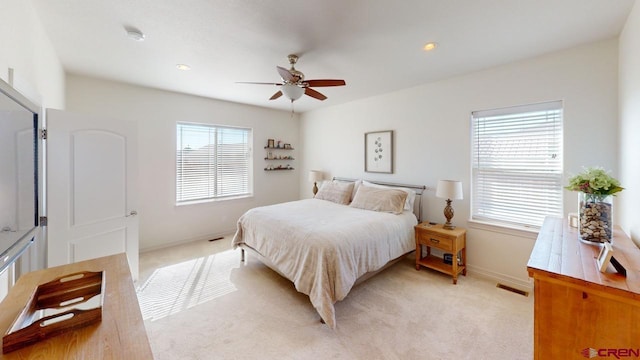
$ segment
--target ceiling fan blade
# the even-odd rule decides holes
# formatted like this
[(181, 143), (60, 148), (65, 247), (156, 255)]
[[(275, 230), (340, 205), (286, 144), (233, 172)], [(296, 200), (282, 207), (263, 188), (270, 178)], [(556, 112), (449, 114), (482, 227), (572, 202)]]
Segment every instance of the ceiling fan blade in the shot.
[(284, 84), (280, 83), (276, 83), (258, 82), (235, 82), (238, 84), (251, 84), (268, 85), (273, 85), (280, 86)]
[(319, 100), (325, 100), (327, 97), (319, 92), (308, 87), (306, 87), (305, 90), (305, 94), (311, 97), (315, 98)]
[(346, 85), (346, 81), (339, 79), (318, 79), (314, 80), (307, 80), (303, 82), (309, 85), (307, 86), (314, 87), (323, 87), (338, 86), (342, 86)]
[(290, 73), (288, 69), (278, 66), (277, 65), (277, 70), (283, 80), (291, 82), (294, 81), (294, 76)]
[(273, 95), (272, 96), (269, 100), (274, 100), (278, 98), (284, 94), (280, 91), (277, 92)]

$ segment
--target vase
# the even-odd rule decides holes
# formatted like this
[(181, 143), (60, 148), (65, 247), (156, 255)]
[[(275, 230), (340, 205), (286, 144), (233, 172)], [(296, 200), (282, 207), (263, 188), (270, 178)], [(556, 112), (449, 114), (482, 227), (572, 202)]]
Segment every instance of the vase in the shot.
[(613, 227), (613, 195), (607, 195), (589, 194), (580, 192), (578, 197), (579, 219), (578, 225), (579, 229), (579, 234), (581, 241), (592, 244), (598, 244), (606, 242), (612, 243)]

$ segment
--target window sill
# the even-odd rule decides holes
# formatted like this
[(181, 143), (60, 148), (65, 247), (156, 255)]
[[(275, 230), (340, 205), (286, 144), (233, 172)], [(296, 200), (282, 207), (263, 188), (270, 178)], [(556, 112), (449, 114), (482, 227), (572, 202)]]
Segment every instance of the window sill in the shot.
[(469, 219), (468, 222), (468, 227), (470, 228), (487, 231), (500, 233), (524, 238), (536, 239), (539, 232), (539, 228), (535, 227), (529, 227), (510, 225), (495, 223), (473, 220)]
[(215, 203), (220, 202), (237, 200), (251, 198), (253, 198), (253, 194), (249, 194), (247, 195), (235, 196), (220, 198), (200, 200), (188, 201), (176, 203), (175, 206), (178, 207), (192, 205), (211, 203)]

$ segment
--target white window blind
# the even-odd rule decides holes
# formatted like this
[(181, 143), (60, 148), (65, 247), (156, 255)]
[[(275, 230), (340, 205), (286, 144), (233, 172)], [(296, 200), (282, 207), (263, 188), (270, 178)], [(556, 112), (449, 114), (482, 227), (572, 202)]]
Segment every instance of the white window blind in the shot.
[(177, 123), (176, 183), (176, 201), (179, 203), (250, 195), (251, 191), (251, 129), (184, 123)]
[(472, 112), (472, 219), (526, 227), (540, 227), (546, 215), (562, 216), (562, 176), (563, 172), (562, 155), (562, 101), (552, 102), (493, 110)]

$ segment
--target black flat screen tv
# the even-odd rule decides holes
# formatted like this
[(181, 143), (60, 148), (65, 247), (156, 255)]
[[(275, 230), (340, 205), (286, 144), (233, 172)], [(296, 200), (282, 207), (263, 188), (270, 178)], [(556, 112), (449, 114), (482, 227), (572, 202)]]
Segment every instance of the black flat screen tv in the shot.
[(38, 124), (40, 109), (16, 91), (4, 81), (0, 80), (0, 271), (2, 271), (18, 257), (32, 242), (39, 222), (38, 203)]

